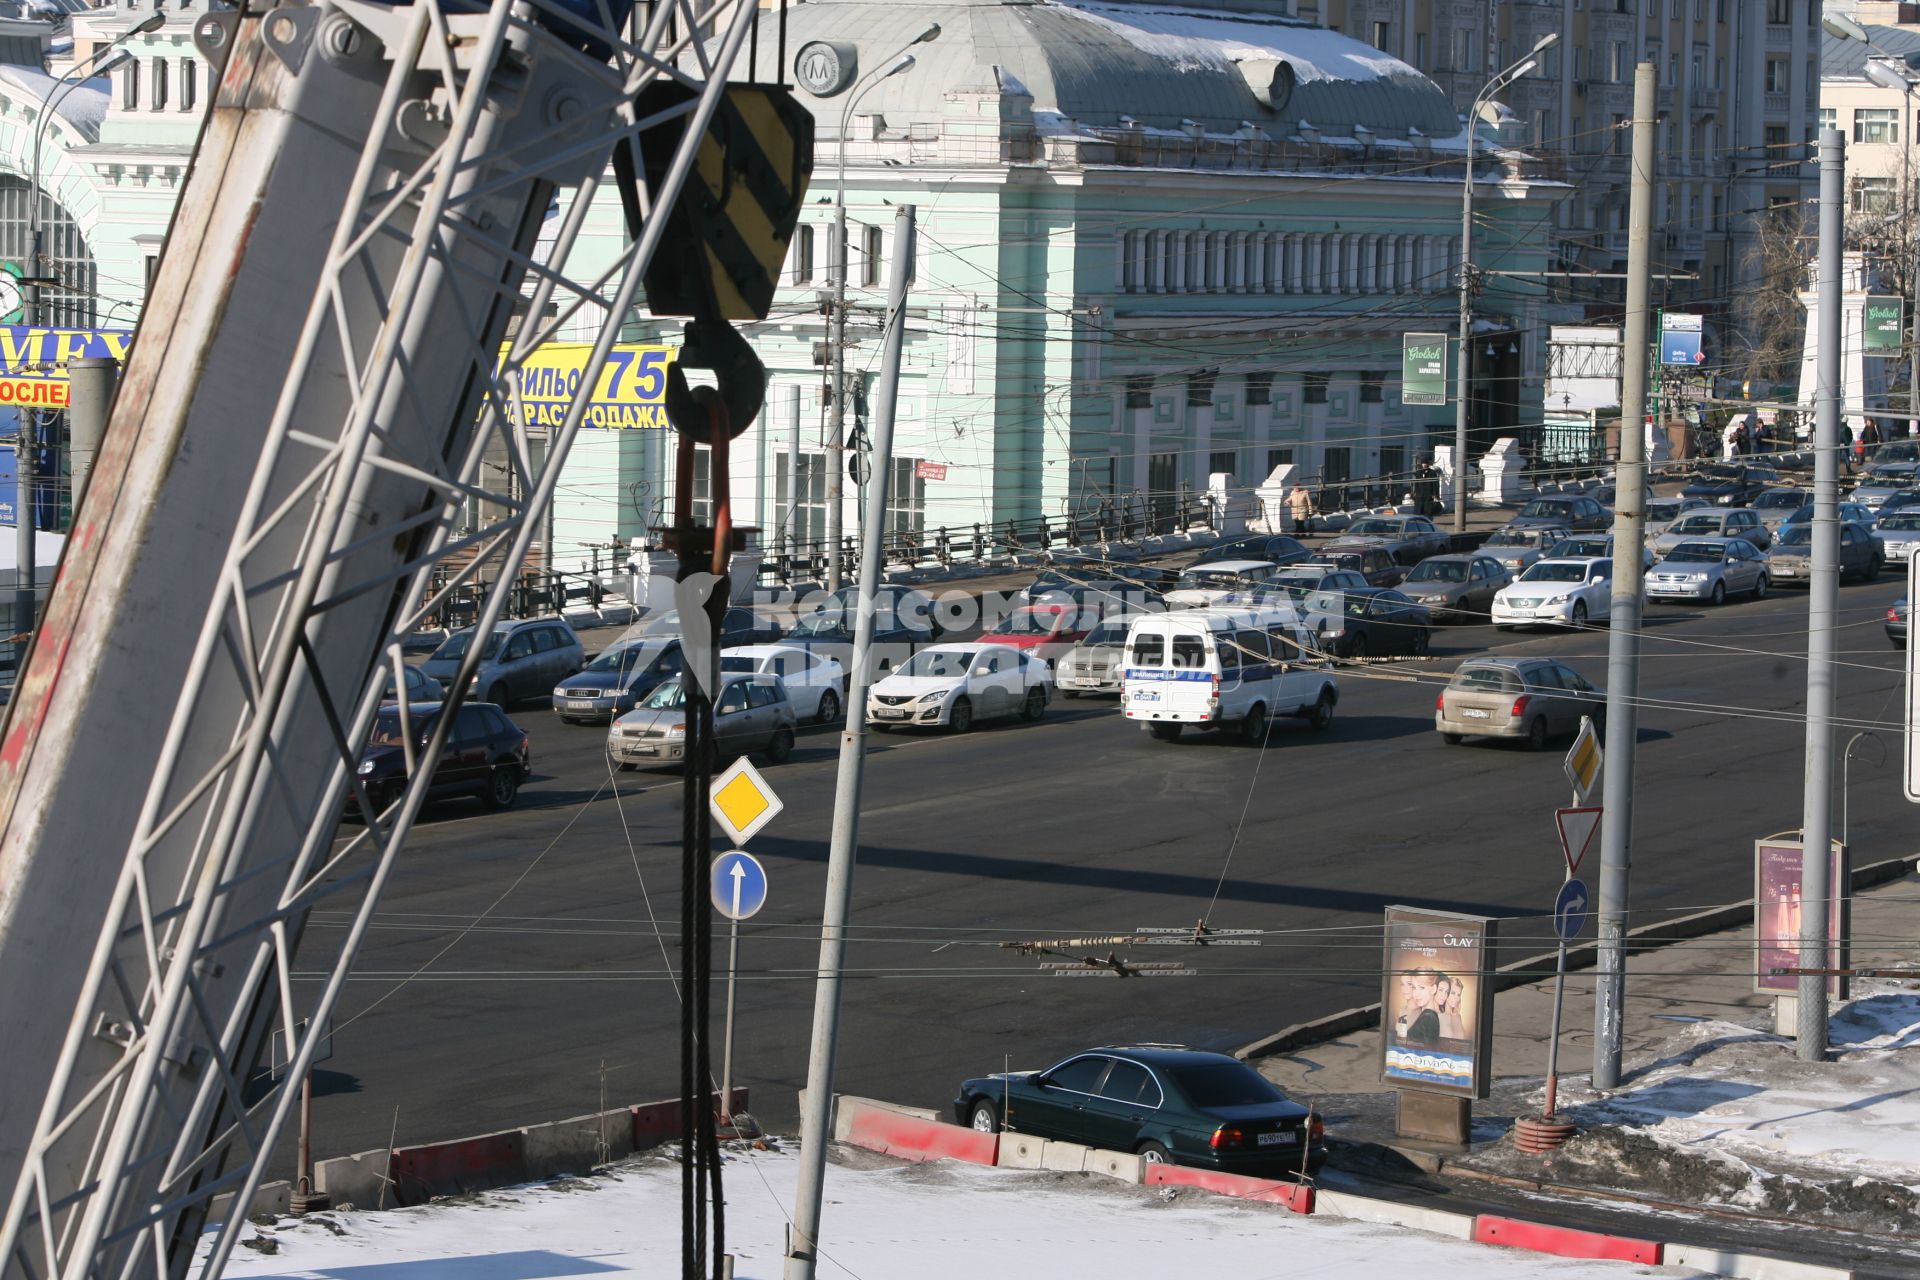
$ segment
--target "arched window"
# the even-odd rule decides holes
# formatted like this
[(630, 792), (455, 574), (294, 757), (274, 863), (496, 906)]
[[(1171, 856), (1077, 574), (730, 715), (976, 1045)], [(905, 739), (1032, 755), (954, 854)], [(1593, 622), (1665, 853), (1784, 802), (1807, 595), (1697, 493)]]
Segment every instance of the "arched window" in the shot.
[[(97, 268), (78, 225), (59, 203), (43, 192), (40, 197), (42, 257), (37, 270), (28, 272), (58, 279), (59, 284), (40, 288), (39, 316), (30, 318), (39, 325), (76, 328), (92, 328), (96, 320)], [(32, 187), (22, 179), (12, 174), (0, 174), (0, 259), (29, 266)]]

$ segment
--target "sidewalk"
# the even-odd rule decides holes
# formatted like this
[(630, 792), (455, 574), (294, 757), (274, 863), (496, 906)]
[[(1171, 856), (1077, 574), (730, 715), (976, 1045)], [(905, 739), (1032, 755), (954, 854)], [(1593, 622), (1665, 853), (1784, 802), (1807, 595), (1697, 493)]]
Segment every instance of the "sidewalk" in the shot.
[[(1515, 1117), (1541, 1112), (1552, 1012), (1551, 976), (1495, 995), (1492, 1096), (1475, 1104), (1472, 1151), (1438, 1159), (1394, 1138), (1394, 1094), (1379, 1081), (1380, 1030), (1371, 1027), (1253, 1061), (1291, 1096), (1320, 1108), (1355, 1160), (1376, 1166), (1386, 1147), (1445, 1177), (1512, 1179), (1882, 1234), (1920, 1230), (1920, 1226), (1920, 981), (1862, 980), (1831, 1021), (1832, 1062), (1812, 1065), (1795, 1059), (1792, 1038), (1774, 1035), (1773, 996), (1753, 993), (1752, 926), (1747, 924), (1630, 955), (1624, 1013), (1622, 1087), (1606, 1095), (1590, 1089), (1595, 976), (1592, 969), (1568, 973), (1560, 1052), (1560, 1115), (1583, 1130), (1566, 1148), (1543, 1157), (1517, 1151), (1508, 1133)], [(1904, 875), (1855, 894), (1852, 965), (1916, 968), (1913, 940), (1920, 935), (1920, 880), (1909, 864)]]

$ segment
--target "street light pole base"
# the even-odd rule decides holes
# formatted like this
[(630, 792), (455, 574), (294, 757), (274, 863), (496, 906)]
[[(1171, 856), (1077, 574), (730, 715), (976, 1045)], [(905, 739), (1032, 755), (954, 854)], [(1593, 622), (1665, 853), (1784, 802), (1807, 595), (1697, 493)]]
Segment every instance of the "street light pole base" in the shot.
[(1579, 1131), (1575, 1125), (1556, 1118), (1538, 1117), (1519, 1117), (1514, 1124), (1514, 1144), (1518, 1150), (1532, 1154), (1545, 1154), (1559, 1148)]

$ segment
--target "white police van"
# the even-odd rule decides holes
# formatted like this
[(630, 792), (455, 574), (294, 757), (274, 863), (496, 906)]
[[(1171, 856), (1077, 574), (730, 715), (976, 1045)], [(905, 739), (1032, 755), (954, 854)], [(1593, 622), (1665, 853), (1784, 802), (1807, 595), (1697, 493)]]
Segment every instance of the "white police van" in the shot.
[(1137, 721), (1158, 740), (1174, 741), (1188, 724), (1208, 729), (1234, 726), (1245, 742), (1260, 743), (1266, 738), (1271, 717), (1303, 717), (1317, 730), (1329, 726), (1339, 694), (1331, 662), (1320, 656), (1293, 607), (1210, 607), (1147, 615), (1134, 619), (1124, 650), (1122, 705), (1126, 717)]

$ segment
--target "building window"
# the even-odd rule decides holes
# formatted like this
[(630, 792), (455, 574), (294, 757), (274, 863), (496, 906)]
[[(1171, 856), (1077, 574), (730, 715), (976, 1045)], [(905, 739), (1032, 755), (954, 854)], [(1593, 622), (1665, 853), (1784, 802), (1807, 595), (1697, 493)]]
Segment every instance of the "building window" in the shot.
[(1129, 409), (1146, 409), (1152, 407), (1152, 396), (1153, 380), (1151, 376), (1136, 376), (1126, 379), (1125, 400), (1125, 407)]
[(1328, 400), (1329, 375), (1324, 373), (1306, 373), (1303, 379), (1303, 392), (1302, 399), (1304, 404), (1326, 404)]
[(198, 94), (198, 63), (193, 57), (181, 58), (178, 65), (180, 90), (178, 108), (184, 112), (191, 112), (196, 106)]
[(1555, 113), (1550, 109), (1537, 109), (1534, 113), (1534, 145), (1545, 146), (1555, 139)]
[(1851, 208), (1857, 213), (1884, 214), (1894, 211), (1894, 180), (1884, 177), (1860, 177), (1853, 180)]
[(1623, 83), (1629, 68), (1625, 41), (1612, 41), (1609, 48), (1608, 79), (1610, 83)]
[(925, 498), (927, 481), (917, 475), (919, 458), (895, 458), (892, 462), (893, 474), (886, 508), (886, 532), (892, 535), (919, 535), (925, 526)]
[(1466, 28), (1457, 28), (1453, 34), (1453, 70), (1457, 72), (1475, 71), (1473, 30)]
[[(44, 192), (40, 198), (41, 250), (45, 260), (46, 274), (61, 282), (41, 288), (39, 324), (57, 327), (92, 328), (96, 317), (94, 298), (98, 288), (98, 269), (80, 229), (66, 209)], [(0, 260), (22, 263), (29, 261), (32, 188), (23, 180), (10, 174), (0, 174)]]
[(1359, 376), (1359, 402), (1365, 404), (1377, 404), (1383, 402), (1383, 374), (1376, 371), (1363, 371)]
[(151, 60), (153, 105), (154, 110), (163, 110), (167, 104), (168, 88), (168, 59), (157, 57)]
[(1190, 373), (1186, 382), (1186, 402), (1189, 407), (1205, 407), (1213, 404), (1213, 392), (1218, 370), (1208, 370)]
[(1281, 466), (1292, 465), (1294, 460), (1294, 450), (1290, 447), (1284, 448), (1271, 448), (1267, 450), (1267, 466), (1269, 475), (1275, 469)]
[(1792, 17), (1792, 0), (1767, 0), (1767, 23), (1775, 25), (1786, 25), (1791, 23)]
[(1895, 108), (1859, 108), (1854, 111), (1852, 138), (1855, 143), (1866, 143), (1896, 145), (1900, 142), (1899, 111)]
[(1611, 117), (1612, 131), (1612, 152), (1616, 155), (1626, 155), (1630, 139), (1626, 116), (1620, 113), (1613, 113)]
[(810, 282), (813, 278), (813, 267), (815, 240), (815, 227), (809, 223), (802, 223), (797, 227), (792, 252), (792, 281), (797, 284)]
[(861, 283), (865, 286), (877, 286), (880, 282), (880, 271), (883, 252), (883, 231), (879, 225), (868, 225), (862, 227), (862, 260)]
[(797, 472), (792, 485), (800, 498), (797, 507), (789, 518), (789, 465), (779, 465), (775, 480), (775, 517), (796, 546), (813, 547), (824, 541), (827, 519), (827, 491), (828, 469), (825, 454), (802, 452), (795, 458), (792, 454), (783, 455)]
[(1415, 33), (1415, 46), (1413, 64), (1424, 71), (1428, 64), (1428, 37), (1425, 31)]
[(1271, 393), (1273, 375), (1269, 373), (1251, 373), (1246, 376), (1245, 385), (1245, 403), (1249, 406), (1265, 406), (1272, 404)]
[[(1382, 446), (1380, 453), (1380, 471), (1383, 477), (1399, 480), (1409, 479), (1411, 475), (1407, 461), (1407, 449), (1405, 445)], [(1397, 497), (1397, 493), (1389, 496)]]
[(121, 105), (124, 110), (138, 110), (140, 106), (140, 64), (136, 61), (130, 61), (121, 69), (122, 85)]
[(1330, 446), (1325, 449), (1321, 480), (1324, 484), (1343, 484), (1351, 479), (1351, 452), (1348, 446)]
[(1376, 20), (1371, 23), (1371, 42), (1375, 48), (1384, 51), (1388, 48), (1390, 28), (1388, 22)]
[(1773, 58), (1767, 60), (1765, 71), (1765, 91), (1771, 93), (1785, 93), (1789, 91), (1790, 79), (1788, 63), (1785, 59)]
[(1238, 470), (1238, 451), (1211, 451), (1208, 456), (1208, 475), (1221, 474), (1236, 475)]
[(1820, 107), (1818, 114), (1818, 128), (1824, 130), (1837, 128), (1837, 109), (1830, 107)]

